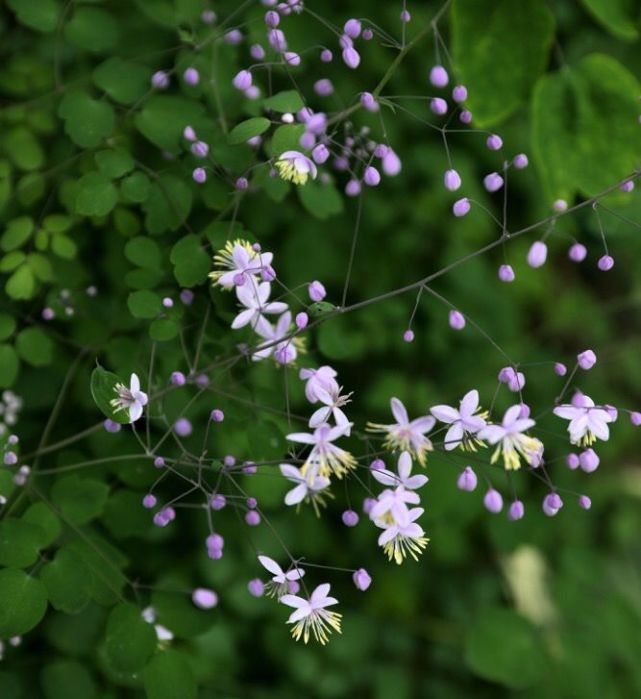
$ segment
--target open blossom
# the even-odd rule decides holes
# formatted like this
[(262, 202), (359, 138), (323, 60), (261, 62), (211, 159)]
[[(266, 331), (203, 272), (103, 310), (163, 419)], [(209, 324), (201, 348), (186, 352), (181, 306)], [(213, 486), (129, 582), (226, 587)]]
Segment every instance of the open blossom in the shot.
[(287, 571), (283, 571), (276, 561), (264, 555), (258, 555), (259, 561), (264, 568), (272, 574), (272, 579), (264, 588), (269, 596), (275, 596), (279, 599), (290, 591), (290, 583), (298, 580), (304, 576), (305, 571), (299, 568), (295, 567)]
[(535, 421), (529, 418), (521, 418), (521, 405), (513, 405), (506, 411), (501, 425), (489, 424), (478, 433), (478, 437), (497, 447), (491, 459), (491, 463), (495, 464), (502, 452), (504, 461), (504, 465), (507, 470), (518, 470), (521, 466), (520, 457), (523, 457), (528, 464), (537, 467), (541, 462), (541, 457), (543, 450), (543, 445), (541, 441), (522, 433), (535, 425)]
[(234, 319), (231, 325), (232, 329), (238, 329), (250, 324), (252, 328), (265, 321), (263, 314), (280, 314), (285, 312), (288, 308), (287, 304), (282, 302), (268, 302), (271, 291), (271, 284), (268, 282), (256, 283), (252, 280), (251, 282), (237, 287), (236, 292), (239, 301), (245, 307)]
[(328, 421), (332, 416), (337, 426), (346, 428), (345, 436), (349, 436), (351, 431), (351, 423), (346, 415), (341, 408), (349, 403), (352, 393), (341, 395), (342, 386), (335, 391), (329, 392), (319, 389), (317, 390), (319, 399), (324, 405), (316, 410), (311, 417), (309, 421), (309, 427), (315, 428)]
[(244, 282), (259, 274), (263, 270), (269, 268), (273, 259), (273, 254), (268, 252), (256, 252), (248, 241), (239, 239), (234, 241), (228, 241), (223, 249), (217, 252), (214, 258), (214, 263), (221, 268), (209, 274), (214, 283), (228, 290), (234, 287), (240, 278)]
[(409, 491), (416, 490), (424, 486), (428, 481), (427, 476), (420, 474), (411, 476), (412, 464), (411, 455), (405, 451), (399, 456), (398, 463), (398, 475), (389, 470), (385, 469), (373, 470), (372, 475), (378, 482), (384, 485), (394, 487), (400, 486)]
[(282, 179), (292, 182), (297, 185), (305, 185), (310, 175), (313, 180), (317, 175), (317, 168), (313, 161), (302, 153), (292, 150), (281, 154), (275, 164), (276, 167)]
[(410, 490), (406, 490), (402, 485), (393, 490), (389, 489), (384, 490), (379, 496), (369, 512), (370, 517), (373, 521), (380, 520), (383, 527), (395, 522), (406, 520), (408, 511), (407, 504), (415, 505), (420, 503), (420, 499), (417, 493)]
[(463, 398), (458, 409), (445, 405), (436, 405), (429, 410), (436, 419), (450, 426), (445, 436), (444, 445), (445, 450), (450, 451), (460, 446), (464, 449), (475, 451), (477, 446), (485, 446), (475, 437), (480, 430), (486, 426), (486, 421), (483, 414), (479, 414), (479, 395), (477, 390), (470, 390)]
[(399, 566), (409, 554), (416, 562), (429, 540), (425, 535), (425, 531), (415, 522), (424, 512), (423, 508), (417, 507), (406, 511), (403, 516), (388, 523), (381, 520), (374, 520), (374, 524), (385, 529), (378, 538), (378, 544), (382, 547), (389, 560), (394, 560)]
[(317, 468), (319, 476), (328, 477), (333, 474), (340, 478), (349, 470), (356, 467), (356, 461), (351, 454), (333, 443), (336, 439), (346, 435), (351, 426), (351, 422), (346, 425), (332, 427), (327, 424), (321, 424), (311, 433), (290, 433), (286, 438), (291, 441), (312, 446), (311, 452), (301, 470), (304, 474)]
[(135, 422), (142, 416), (143, 408), (149, 400), (147, 394), (140, 390), (140, 382), (138, 377), (135, 373), (131, 373), (129, 388), (120, 382), (113, 388), (118, 397), (113, 399), (109, 402), (116, 412), (120, 411), (124, 411), (128, 412), (130, 422)]
[(292, 318), (291, 312), (287, 311), (280, 316), (275, 325), (263, 318), (261, 322), (255, 327), (255, 331), (267, 341), (260, 344), (257, 351), (253, 353), (252, 358), (255, 361), (259, 361), (272, 355), (277, 362), (284, 365), (293, 362), (297, 357), (300, 344), (297, 338), (287, 338), (291, 324)]
[(285, 504), (289, 506), (296, 505), (302, 502), (307, 502), (312, 504), (317, 515), (319, 514), (319, 506), (325, 506), (324, 497), (332, 497), (329, 492), (324, 492), (330, 484), (330, 478), (319, 475), (316, 469), (310, 467), (304, 471), (288, 464), (281, 464), (280, 467), (281, 474), (297, 485), (285, 494)]
[(285, 595), (281, 597), (280, 602), (296, 609), (290, 616), (287, 623), (293, 624), (292, 633), (294, 639), (298, 641), (302, 636), (304, 643), (308, 643), (310, 634), (323, 645), (327, 643), (329, 634), (333, 631), (341, 632), (341, 614), (326, 610), (327, 607), (337, 604), (339, 600), (328, 596), (330, 589), (330, 584), (324, 583), (315, 588), (309, 599), (293, 595)]
[(432, 442), (425, 435), (434, 427), (436, 420), (431, 416), (424, 416), (410, 421), (406, 410), (402, 402), (396, 398), (392, 398), (390, 402), (392, 413), (397, 422), (387, 425), (372, 423), (368, 423), (368, 430), (374, 432), (382, 432), (387, 434), (384, 443), (385, 447), (394, 450), (407, 451), (418, 460), (420, 464), (424, 465), (427, 451), (433, 450)]
[(553, 411), (555, 415), (570, 421), (568, 428), (571, 443), (584, 447), (591, 446), (597, 439), (608, 440), (609, 436), (609, 428), (608, 423), (613, 421), (613, 416), (607, 409), (595, 407), (594, 401), (586, 395), (582, 395), (578, 405), (572, 404), (557, 406)]
[(299, 375), (301, 379), (306, 381), (305, 390), (305, 394), (308, 401), (313, 404), (321, 400), (321, 394), (339, 392), (340, 388), (336, 380), (337, 372), (330, 366), (324, 365), (315, 370), (306, 368), (300, 370)]

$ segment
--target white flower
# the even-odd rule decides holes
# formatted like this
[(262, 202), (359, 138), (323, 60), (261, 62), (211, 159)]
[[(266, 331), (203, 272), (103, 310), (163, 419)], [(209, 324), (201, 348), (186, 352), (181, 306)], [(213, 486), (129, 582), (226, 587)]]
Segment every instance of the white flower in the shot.
[(384, 485), (393, 487), (400, 486), (410, 491), (419, 489), (428, 482), (428, 477), (422, 474), (411, 476), (412, 462), (409, 452), (402, 452), (398, 460), (398, 475), (389, 470), (385, 469), (372, 470), (372, 476), (380, 483)]
[(349, 437), (351, 430), (351, 423), (341, 408), (349, 402), (352, 394), (340, 395), (342, 388), (337, 386), (337, 390), (330, 392), (326, 391), (319, 387), (315, 390), (320, 402), (324, 403), (324, 406), (316, 410), (311, 417), (309, 421), (309, 427), (315, 428), (329, 420), (330, 416), (333, 416), (336, 425), (342, 427), (346, 428), (345, 435)]
[(334, 630), (341, 633), (341, 614), (326, 610), (326, 607), (337, 604), (339, 600), (328, 596), (330, 589), (330, 584), (326, 583), (318, 586), (312, 593), (309, 599), (293, 595), (284, 595), (279, 602), (296, 609), (289, 617), (287, 623), (293, 624), (292, 633), (294, 639), (298, 641), (302, 636), (304, 643), (308, 643), (310, 634), (323, 645), (328, 641), (328, 635)]
[(330, 493), (324, 493), (330, 484), (330, 479), (320, 475), (316, 472), (314, 468), (309, 468), (304, 472), (300, 469), (288, 464), (280, 464), (280, 470), (282, 475), (297, 485), (285, 495), (285, 504), (289, 506), (296, 505), (304, 501), (311, 503), (317, 515), (319, 514), (318, 507), (325, 505), (324, 499), (327, 495), (331, 497)]
[(109, 401), (116, 412), (123, 410), (128, 412), (130, 422), (133, 423), (141, 417), (143, 411), (143, 407), (147, 404), (148, 400), (147, 394), (140, 390), (140, 382), (138, 376), (132, 372), (130, 379), (130, 386), (128, 387), (121, 383), (117, 384), (114, 389), (118, 397)]
[(338, 373), (330, 366), (324, 365), (315, 370), (306, 368), (300, 370), (299, 375), (301, 379), (306, 381), (305, 390), (305, 394), (308, 401), (313, 404), (319, 401), (321, 392), (330, 394), (341, 391), (335, 378)]
[(295, 360), (298, 353), (294, 338), (282, 339), (287, 337), (291, 323), (291, 312), (287, 311), (280, 316), (275, 325), (263, 318), (261, 322), (256, 326), (255, 331), (267, 341), (260, 344), (257, 351), (253, 353), (252, 358), (255, 361), (259, 361), (273, 355), (275, 360), (281, 364), (289, 364)]
[(256, 284), (253, 279), (241, 286), (236, 286), (236, 293), (239, 301), (245, 308), (234, 319), (231, 325), (232, 329), (238, 329), (250, 324), (253, 328), (258, 326), (261, 321), (264, 321), (263, 314), (280, 314), (285, 312), (288, 308), (287, 303), (277, 302), (268, 302), (271, 291), (271, 284), (267, 282)]
[(431, 416), (424, 416), (410, 421), (406, 410), (402, 402), (396, 398), (392, 398), (390, 402), (392, 413), (397, 422), (387, 425), (372, 423), (367, 424), (369, 431), (387, 433), (384, 445), (390, 449), (407, 451), (418, 460), (420, 464), (424, 465), (426, 452), (433, 449), (432, 443), (425, 435), (434, 427), (436, 420)]
[(272, 574), (272, 579), (265, 587), (268, 595), (275, 596), (279, 598), (290, 591), (289, 583), (296, 581), (304, 576), (305, 571), (296, 567), (286, 572), (280, 567), (276, 561), (264, 555), (259, 555), (258, 558), (262, 566)]
[(317, 170), (316, 166), (312, 160), (299, 151), (291, 150), (281, 154), (275, 164), (276, 167), (282, 179), (292, 182), (297, 185), (305, 184), (310, 176), (314, 180), (317, 175)]
[(580, 405), (569, 404), (559, 406), (553, 409), (554, 414), (564, 419), (570, 420), (568, 427), (571, 443), (585, 447), (590, 446), (598, 439), (609, 440), (609, 428), (608, 423), (613, 421), (613, 416), (605, 409), (595, 407), (594, 401), (586, 395), (581, 395)]
[(346, 435), (351, 426), (351, 422), (346, 425), (331, 427), (327, 424), (321, 424), (311, 433), (290, 433), (286, 438), (291, 441), (311, 445), (312, 449), (301, 471), (305, 474), (308, 469), (317, 467), (319, 475), (325, 477), (335, 474), (339, 479), (350, 469), (355, 468), (356, 462), (353, 455), (332, 443), (342, 436)]
[(408, 510), (407, 503), (417, 505), (420, 501), (418, 494), (410, 490), (406, 490), (402, 485), (394, 489), (387, 489), (380, 493), (375, 503), (369, 513), (371, 519), (380, 526), (387, 526), (398, 521), (404, 521), (407, 517)]
[(522, 456), (528, 464), (535, 467), (540, 465), (543, 446), (541, 440), (522, 434), (535, 425), (535, 421), (529, 418), (521, 418), (521, 405), (514, 405), (506, 411), (501, 425), (489, 424), (478, 433), (479, 438), (487, 441), (493, 445), (498, 445), (491, 459), (492, 464), (496, 463), (502, 451), (504, 460), (504, 465), (507, 470), (517, 470), (521, 467), (520, 456)]
[(378, 538), (378, 543), (383, 549), (391, 562), (392, 558), (397, 564), (401, 564), (408, 554), (416, 561), (429, 541), (423, 529), (414, 521), (423, 514), (424, 510), (417, 507), (407, 511), (406, 515), (399, 520), (395, 520), (390, 524), (386, 525), (376, 522), (377, 526), (381, 526), (385, 529)]
[(270, 266), (273, 259), (273, 254), (268, 252), (258, 252), (254, 250), (250, 243), (244, 240), (227, 241), (225, 248), (217, 252), (214, 258), (214, 263), (228, 271), (213, 271), (209, 276), (216, 284), (221, 286), (225, 289), (232, 289), (236, 284), (235, 278), (240, 274), (245, 282), (249, 281), (262, 271)]
[(479, 408), (479, 394), (477, 390), (470, 390), (463, 398), (458, 409), (445, 405), (436, 405), (429, 410), (435, 418), (444, 423), (450, 425), (444, 440), (444, 448), (448, 451), (455, 449), (460, 445), (464, 448), (475, 451), (475, 441), (478, 446), (480, 441), (474, 439), (475, 435), (486, 426), (486, 421), (482, 415), (475, 414)]

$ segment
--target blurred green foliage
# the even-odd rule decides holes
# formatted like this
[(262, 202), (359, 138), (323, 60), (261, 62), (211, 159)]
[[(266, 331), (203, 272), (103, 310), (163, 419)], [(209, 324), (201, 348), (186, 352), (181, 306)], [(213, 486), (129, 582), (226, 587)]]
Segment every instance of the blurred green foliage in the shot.
[[(96, 360), (123, 378), (135, 371), (159, 391), (173, 372), (225, 361), (251, 335), (229, 331), (234, 298), (209, 288), (212, 252), (242, 236), (274, 252), (279, 279), (302, 298), (306, 282), (322, 279), (330, 301), (308, 309), (323, 322), (311, 332), (302, 366), (332, 363), (353, 399), (348, 411), (361, 435), (366, 420), (386, 421), (390, 396), (399, 396), (416, 416), (435, 403), (452, 403), (474, 385), (489, 405), (506, 356), (524, 364), (527, 400), (538, 414), (550, 407), (563, 384), (549, 364), (594, 347), (600, 363), (576, 383), (600, 401), (633, 410), (641, 401), (639, 338), (641, 196), (614, 192), (601, 203), (598, 219), (590, 207), (557, 222), (549, 238), (549, 264), (536, 271), (524, 264), (529, 235), (455, 266), (431, 287), (478, 324), (502, 348), (498, 351), (470, 324), (459, 334), (447, 327), (447, 307), (425, 293), (415, 315), (415, 342), (401, 342), (416, 296), (403, 294), (340, 316), (331, 311), (341, 300), (357, 216), (361, 223), (347, 302), (355, 305), (434, 273), (497, 239), (501, 231), (482, 207), (501, 218), (502, 196), (483, 191), (481, 177), (501, 167), (503, 156), (485, 148), (486, 131), (456, 130), (448, 135), (449, 151), (474, 207), (464, 220), (450, 215), (455, 196), (441, 186), (448, 159), (425, 102), (392, 96), (426, 95), (428, 70), (439, 58), (468, 89), (476, 127), (500, 132), (507, 157), (525, 151), (533, 163), (527, 171), (510, 171), (507, 226), (512, 232), (549, 216), (553, 199), (591, 196), (627, 177), (640, 162), (638, 7), (623, 0), (570, 2), (455, 0), (437, 27), (407, 55), (381, 93), (388, 100), (379, 115), (354, 110), (349, 123), (392, 145), (404, 164), (400, 175), (364, 192), (361, 204), (344, 197), (342, 174), (296, 189), (270, 176), (265, 160), (297, 145), (302, 127), (268, 122), (305, 103), (332, 113), (344, 109), (378, 84), (397, 54), (377, 40), (359, 46), (364, 58), (357, 72), (317, 60), (319, 43), (338, 52), (336, 36), (309, 13), (282, 20), (290, 45), (304, 57), (301, 69), (258, 73), (263, 97), (249, 102), (230, 85), (238, 69), (249, 66), (248, 45), (265, 41), (262, 4), (219, 1), (217, 26), (200, 22), (205, 0), (7, 0), (1, 11), (0, 126), (0, 386), (16, 391), (25, 401), (18, 428), (23, 458), (34, 470), (25, 488), (15, 486), (9, 468), (0, 471), (0, 494), (10, 500), (0, 513), (0, 638), (24, 637), (17, 648), (5, 641), (0, 683), (2, 699), (234, 698), (436, 697), (617, 698), (641, 695), (640, 470), (637, 435), (622, 414), (592, 476), (563, 467), (567, 444), (558, 422), (542, 417), (553, 481), (571, 492), (589, 492), (594, 509), (583, 513), (573, 497), (552, 521), (539, 513), (545, 485), (524, 472), (496, 485), (525, 499), (528, 515), (518, 524), (483, 511), (480, 492), (463, 495), (454, 484), (465, 457), (434, 453), (429, 459), (423, 523), (431, 541), (419, 564), (389, 565), (376, 545), (377, 531), (364, 519), (354, 530), (342, 527), (339, 514), (350, 504), (360, 510), (363, 489), (339, 487), (324, 517), (283, 508), (284, 481), (273, 467), (237, 479), (238, 494), (257, 497), (270, 522), (250, 530), (228, 507), (215, 520), (227, 543), (223, 560), (209, 561), (203, 544), (208, 531), (202, 510), (184, 509), (170, 528), (155, 528), (140, 500), (159, 475), (126, 428), (116, 435), (102, 431), (89, 383)], [(309, 412), (295, 371), (236, 359), (211, 371), (209, 388), (167, 392), (151, 419), (155, 438), (187, 408), (195, 432), (185, 442), (197, 451), (212, 407), (224, 409), (226, 422), (211, 429), (210, 456), (277, 461), (284, 457), (290, 423)], [(366, 594), (355, 590), (348, 574), (327, 572), (344, 616), (343, 632), (325, 648), (297, 645), (289, 638), (284, 607), (248, 594), (246, 581), (261, 574), (254, 552), (283, 557), (274, 530), (293, 553), (320, 565), (369, 569), (374, 583)], [(399, 37), (401, 3), (307, 1), (308, 8), (340, 28), (349, 17), (365, 17)], [(213, 164), (207, 184), (197, 186), (183, 130), (189, 123), (209, 145)], [(410, 8), (409, 38), (428, 25), (440, 4), (426, 1)], [(208, 612), (193, 607), (188, 594), (197, 585), (215, 588), (221, 604)], [(139, 614), (148, 604), (175, 639), (161, 644)], [(239, 48), (222, 41), (218, 27), (227, 18), (248, 36)], [(589, 248), (588, 262), (578, 267), (565, 258), (568, 245), (575, 237)], [(614, 273), (600, 273), (601, 225), (617, 263)], [(310, 88), (320, 77), (332, 77), (336, 95), (322, 100)], [(150, 75), (162, 68), (172, 77), (168, 92), (150, 90)], [(156, 490), (167, 502), (182, 491), (179, 480), (167, 478)], [(495, 270), (507, 259), (516, 269), (515, 284), (501, 284)], [(201, 83), (190, 87), (179, 77), (189, 65), (200, 69)], [(193, 307), (177, 302), (179, 288), (194, 289)], [(243, 143), (259, 133), (266, 137), (261, 150)], [(248, 192), (233, 190), (240, 175), (250, 177)], [(370, 447), (357, 435), (351, 449), (361, 455)], [(42, 308), (54, 310), (54, 322), (42, 322)], [(497, 408), (508, 406), (510, 395), (498, 394)], [(495, 472), (474, 461), (484, 476)]]

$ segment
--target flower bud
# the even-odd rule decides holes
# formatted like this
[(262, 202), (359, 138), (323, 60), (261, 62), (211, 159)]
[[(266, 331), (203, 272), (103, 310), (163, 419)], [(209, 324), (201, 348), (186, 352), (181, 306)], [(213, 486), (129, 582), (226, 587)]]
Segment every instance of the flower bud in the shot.
[(375, 167), (371, 166), (366, 166), (363, 179), (366, 185), (371, 186), (376, 186), (380, 183), (381, 177), (379, 171)]
[(193, 170), (192, 175), (193, 180), (198, 184), (202, 184), (206, 182), (207, 178), (207, 174), (205, 168), (198, 167)]
[(322, 49), (320, 57), (322, 62), (327, 63), (331, 62), (333, 59), (333, 55), (330, 49)]
[(580, 243), (575, 243), (569, 248), (568, 255), (569, 259), (574, 262), (579, 263), (585, 259), (587, 255), (587, 248)]
[(515, 275), (513, 268), (509, 264), (504, 264), (499, 267), (498, 275), (500, 280), (507, 283), (514, 281)]
[(445, 172), (444, 177), (444, 184), (446, 189), (453, 192), (460, 188), (462, 183), (461, 178), (457, 171), (453, 169), (450, 169)]
[(579, 460), (581, 469), (586, 473), (591, 473), (597, 470), (600, 460), (597, 454), (592, 448), (588, 448), (582, 452), (579, 456)]
[(540, 268), (545, 264), (547, 256), (547, 245), (542, 241), (535, 241), (530, 248), (527, 257), (528, 264), (533, 268)]
[(567, 373), (567, 368), (565, 364), (558, 362), (554, 364), (554, 373), (558, 376), (565, 376)]
[(316, 94), (323, 97), (330, 96), (334, 91), (334, 87), (332, 83), (329, 79), (319, 79), (314, 84), (314, 90)]
[(457, 486), (461, 491), (471, 492), (476, 489), (478, 481), (476, 474), (470, 466), (466, 466), (457, 479)]
[(572, 470), (576, 470), (580, 464), (580, 460), (579, 456), (575, 453), (569, 453), (566, 458), (566, 466)]
[(326, 162), (330, 155), (329, 151), (325, 145), (321, 143), (316, 146), (313, 150), (312, 155), (313, 160), (318, 164), (322, 164)]
[(3, 458), (4, 464), (10, 466), (16, 465), (18, 461), (18, 457), (16, 453), (12, 451), (7, 451)]
[(103, 422), (104, 429), (108, 432), (113, 434), (118, 433), (122, 429), (122, 425), (108, 418)]
[(235, 76), (232, 81), (233, 86), (238, 90), (243, 91), (249, 88), (252, 84), (252, 73), (248, 70), (240, 70)]
[(174, 430), (177, 435), (181, 437), (186, 437), (192, 434), (193, 428), (191, 422), (186, 418), (180, 418), (175, 422), (174, 426)]
[(633, 190), (635, 185), (633, 180), (629, 180), (627, 181), (622, 183), (619, 188), (622, 192), (628, 193), (632, 191)]
[(465, 317), (459, 311), (455, 310), (451, 310), (449, 313), (449, 324), (451, 328), (457, 330), (461, 330), (465, 327), (466, 323)]
[(553, 202), (553, 208), (555, 211), (560, 213), (566, 211), (568, 207), (567, 201), (563, 199), (558, 199)]
[(597, 265), (601, 271), (609, 271), (613, 268), (614, 264), (614, 258), (607, 254), (599, 258)]
[(252, 526), (257, 526), (260, 524), (261, 520), (260, 514), (255, 510), (249, 510), (245, 515), (245, 520), (247, 525)]
[(256, 578), (249, 581), (248, 585), (248, 589), (251, 595), (258, 598), (263, 596), (264, 592), (264, 583), (260, 579)]
[(352, 47), (346, 47), (342, 52), (342, 57), (345, 64), (351, 69), (355, 69), (359, 66), (360, 62), (360, 56), (357, 50)]
[(315, 280), (309, 284), (308, 288), (308, 292), (310, 299), (314, 302), (319, 302), (323, 300), (326, 296), (326, 291), (324, 285), (319, 281)]
[(301, 312), (296, 315), (295, 320), (296, 327), (300, 330), (302, 330), (306, 328), (308, 324), (309, 320), (307, 313)]
[(197, 137), (195, 131), (192, 126), (189, 126), (189, 125), (184, 128), (183, 133), (183, 137), (187, 140), (192, 141), (192, 142), (197, 140)]
[(212, 590), (204, 588), (197, 588), (192, 593), (192, 600), (195, 606), (205, 610), (215, 608), (218, 604), (218, 595)]
[(361, 568), (354, 572), (352, 578), (355, 585), (358, 590), (362, 591), (366, 591), (370, 587), (372, 580), (370, 575), (365, 569)]
[(487, 148), (494, 151), (500, 150), (502, 148), (503, 144), (502, 138), (494, 133), (487, 138), (486, 143)]
[(356, 19), (349, 19), (344, 26), (344, 33), (352, 39), (358, 38), (361, 32), (361, 22)]
[(265, 15), (264, 20), (267, 27), (271, 28), (275, 28), (279, 25), (280, 21), (280, 17), (277, 11), (268, 11)]
[(153, 462), (155, 468), (161, 468), (165, 467), (165, 461), (163, 457), (156, 457)]
[(462, 85), (458, 85), (453, 88), (452, 93), (452, 98), (455, 102), (460, 103), (464, 102), (468, 96), (468, 92), (466, 87)]
[(519, 154), (514, 157), (513, 164), (516, 169), (523, 169), (528, 166), (529, 162), (527, 155), (523, 154)]
[(496, 490), (492, 488), (489, 488), (486, 493), (484, 497), (483, 503), (486, 509), (490, 512), (496, 514), (502, 511), (503, 505), (503, 500), (501, 494)]
[(399, 174), (402, 168), (401, 160), (392, 148), (388, 148), (382, 159), (382, 168), (384, 173), (388, 176), (395, 176)]
[(507, 516), (510, 521), (517, 521), (523, 518), (524, 514), (524, 504), (520, 500), (516, 500), (511, 503), (509, 508)]
[(210, 415), (210, 419), (214, 422), (215, 422), (219, 423), (224, 421), (224, 412), (220, 409), (216, 408), (211, 411)]
[(359, 519), (359, 515), (355, 511), (351, 510), (347, 510), (342, 513), (342, 521), (345, 526), (351, 527), (355, 527), (358, 523)]
[(592, 502), (591, 504), (591, 499), (587, 496), (582, 494), (579, 498), (579, 506), (583, 509), (588, 510), (591, 508)]
[(437, 98), (433, 98), (430, 102), (430, 109), (434, 114), (439, 115), (446, 115), (448, 107), (446, 100), (439, 97)]
[(355, 179), (350, 179), (345, 188), (345, 192), (347, 196), (354, 197), (358, 196), (361, 191), (361, 186), (359, 181)]
[(596, 354), (590, 349), (584, 351), (577, 355), (577, 360), (580, 368), (584, 370), (589, 370), (596, 364), (597, 360)]
[(363, 107), (368, 111), (373, 112), (378, 112), (380, 108), (379, 104), (371, 93), (367, 92), (363, 92), (360, 97), (360, 102)]
[(256, 60), (260, 61), (264, 59), (266, 54), (265, 49), (259, 44), (255, 44), (250, 47), (250, 56)]
[(171, 375), (170, 380), (171, 384), (175, 386), (183, 386), (186, 382), (186, 378), (183, 372), (175, 371)]
[(498, 174), (498, 173), (494, 172), (487, 175), (483, 180), (484, 186), (487, 191), (491, 193), (499, 190), (503, 186), (504, 182), (503, 178)]
[(462, 217), (466, 215), (470, 210), (471, 206), (470, 202), (468, 198), (463, 198), (456, 201), (453, 205), (453, 214), (457, 217)]
[(156, 504), (157, 502), (157, 498), (152, 494), (146, 494), (143, 498), (142, 503), (145, 508), (149, 509), (153, 508)]
[(462, 123), (467, 125), (471, 123), (472, 121), (473, 116), (471, 111), (467, 110), (463, 110), (459, 115), (459, 119)]
[(193, 86), (197, 85), (200, 81), (200, 77), (199, 73), (197, 69), (193, 67), (188, 67), (184, 72), (183, 76), (184, 80), (188, 85)]
[(630, 421), (632, 425), (636, 426), (640, 426), (641, 424), (641, 412), (634, 411), (630, 413)]
[(168, 88), (170, 83), (169, 75), (164, 71), (161, 70), (156, 72), (152, 75), (151, 82), (152, 87), (156, 89), (163, 90)]
[(446, 87), (449, 81), (449, 76), (446, 69), (440, 65), (435, 65), (431, 70), (429, 76), (429, 80), (432, 85), (436, 87), (441, 88)]
[(404, 332), (403, 337), (404, 341), (408, 343), (410, 343), (414, 340), (415, 336), (413, 330), (409, 329)]

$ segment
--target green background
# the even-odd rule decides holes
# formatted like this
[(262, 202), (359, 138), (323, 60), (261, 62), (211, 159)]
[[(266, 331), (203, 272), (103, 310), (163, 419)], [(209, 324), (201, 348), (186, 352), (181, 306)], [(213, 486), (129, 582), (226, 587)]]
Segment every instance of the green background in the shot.
[[(139, 501), (158, 475), (127, 428), (115, 436), (93, 427), (102, 419), (88, 388), (95, 361), (124, 377), (137, 370), (146, 387), (152, 349), (154, 390), (164, 387), (172, 370), (187, 370), (200, 342), (200, 367), (234, 356), (247, 335), (230, 331), (234, 298), (208, 287), (211, 254), (230, 237), (244, 235), (274, 253), (279, 280), (305, 301), (305, 283), (322, 279), (331, 303), (340, 304), (359, 203), (343, 197), (344, 175), (295, 191), (254, 166), (293, 142), (291, 132), (270, 130), (260, 151), (228, 141), (227, 131), (262, 112), (262, 101), (248, 102), (231, 87), (231, 77), (248, 62), (247, 43), (231, 48), (197, 20), (205, 4), (197, 0), (76, 1), (6, 0), (1, 9), (0, 132), (0, 386), (13, 388), (26, 402), (17, 431), (33, 476), (24, 490), (14, 488), (8, 468), (0, 472), (0, 492), (11, 500), (0, 513), (0, 638), (25, 633), (19, 648), (6, 647), (0, 670), (0, 697), (96, 698), (323, 697), (629, 697), (641, 695), (641, 624), (639, 436), (622, 412), (595, 474), (571, 472), (562, 464), (568, 447), (563, 426), (546, 414), (540, 425), (555, 485), (592, 497), (593, 509), (584, 513), (570, 494), (556, 519), (539, 511), (546, 485), (524, 472), (511, 480), (528, 511), (519, 524), (483, 511), (482, 492), (463, 494), (454, 486), (465, 456), (430, 456), (422, 521), (431, 542), (419, 563), (389, 564), (376, 544), (377, 530), (366, 520), (346, 531), (339, 516), (349, 504), (360, 511), (364, 491), (356, 482), (334, 487), (336, 498), (321, 518), (282, 506), (286, 485), (272, 466), (238, 479), (295, 555), (335, 568), (367, 568), (374, 582), (366, 594), (355, 590), (348, 573), (309, 569), (310, 584), (331, 581), (343, 615), (343, 633), (324, 648), (292, 642), (283, 606), (248, 595), (246, 581), (261, 574), (254, 552), (284, 557), (268, 524), (250, 530), (232, 507), (215, 516), (226, 541), (225, 557), (215, 562), (206, 558), (204, 514), (186, 508), (169, 528), (157, 530)], [(508, 227), (512, 232), (547, 217), (557, 197), (576, 204), (621, 181), (637, 167), (641, 156), (639, 7), (627, 1), (455, 0), (438, 23), (440, 60), (468, 87), (474, 126), (448, 135), (448, 146), (474, 208), (464, 220), (450, 214), (455, 196), (441, 185), (448, 159), (425, 100), (391, 99), (378, 116), (355, 111), (349, 122), (392, 144), (404, 164), (400, 175), (364, 192), (358, 243), (347, 301), (351, 305), (417, 281), (496, 240), (501, 231), (481, 207), (501, 218), (502, 196), (484, 193), (481, 178), (521, 151), (529, 154), (529, 169), (509, 172)], [(447, 325), (448, 306), (424, 293), (414, 321), (415, 342), (402, 343), (416, 293), (400, 295), (327, 320), (311, 331), (299, 367), (331, 363), (354, 400), (347, 408), (358, 432), (349, 445), (359, 457), (372, 448), (361, 439), (366, 421), (386, 422), (390, 396), (399, 396), (415, 417), (437, 402), (453, 404), (472, 386), (489, 406), (506, 355), (525, 366), (527, 400), (536, 415), (548, 411), (563, 385), (551, 366), (591, 346), (600, 357), (596, 367), (573, 382), (601, 403), (639, 408), (640, 195), (609, 194), (596, 216), (589, 206), (558, 221), (549, 239), (549, 263), (535, 271), (524, 262), (536, 231), (453, 268), (432, 286), (491, 337), (501, 353), (472, 324), (458, 334)], [(286, 390), (296, 430), (310, 411), (295, 371), (240, 361), (211, 371), (211, 384), (187, 410), (196, 430), (186, 444), (198, 450), (211, 408), (223, 408), (226, 422), (211, 428), (209, 456), (278, 461), (287, 452)], [(363, 45), (359, 70), (318, 61), (319, 43), (336, 48), (336, 36), (306, 14), (282, 20), (291, 46), (304, 56), (293, 77), (312, 107), (335, 113), (378, 84), (397, 54), (377, 40)], [(436, 60), (434, 35), (429, 31), (393, 73), (381, 96), (433, 94), (426, 77)], [(308, 1), (308, 8), (339, 28), (350, 17), (366, 17), (399, 38), (401, 3)], [(194, 185), (181, 129), (190, 122), (211, 146), (216, 168), (205, 186)], [(214, 9), (257, 41), (264, 41), (263, 5), (220, 1)], [(166, 394), (152, 413), (156, 439), (197, 392), (192, 386)], [(160, 648), (138, 612), (151, 603), (176, 640)], [(187, 593), (196, 586), (211, 586), (221, 598), (215, 611), (197, 611)], [(411, 5), (410, 39), (427, 26), (440, 4)], [(179, 288), (193, 288), (197, 300), (159, 316), (162, 296), (177, 298)], [(599, 218), (617, 265), (609, 274), (595, 267), (602, 251)], [(159, 68), (174, 72), (167, 93), (149, 94), (149, 77)], [(568, 262), (566, 250), (575, 237), (589, 248), (583, 265)], [(337, 95), (321, 101), (311, 87), (321, 76), (333, 79)], [(190, 64), (201, 69), (201, 85), (188, 88), (176, 77)], [(167, 501), (181, 492), (180, 479), (167, 478), (157, 492)], [(495, 270), (507, 259), (518, 277), (510, 286), (499, 281)], [(502, 134), (504, 156), (484, 147), (488, 131)], [(293, 89), (289, 77), (275, 69), (271, 92)], [(509, 497), (503, 474), (473, 461)], [(250, 171), (249, 192), (234, 193), (233, 181)], [(45, 324), (39, 315), (45, 305), (55, 309), (57, 320)], [(69, 439), (68, 443), (34, 458), (37, 448)], [(496, 401), (500, 412), (514, 399), (503, 390)], [(253, 72), (267, 97), (266, 73)]]

